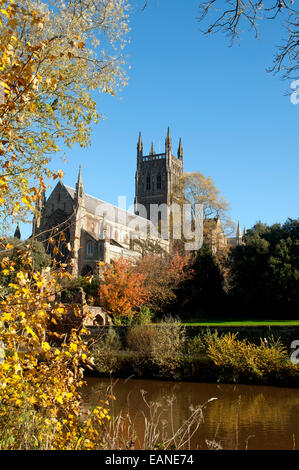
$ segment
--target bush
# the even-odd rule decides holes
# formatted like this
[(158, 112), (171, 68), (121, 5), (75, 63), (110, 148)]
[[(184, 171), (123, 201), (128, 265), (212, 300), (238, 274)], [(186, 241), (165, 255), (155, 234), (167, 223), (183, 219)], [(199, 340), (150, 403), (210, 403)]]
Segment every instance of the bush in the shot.
[(117, 326), (131, 326), (133, 321), (133, 317), (128, 315), (124, 315), (120, 316), (113, 315), (111, 316), (112, 318), (113, 324)]
[(186, 344), (186, 350), (188, 354), (195, 355), (200, 355), (206, 353), (208, 345), (208, 339), (212, 334), (211, 332), (208, 328), (207, 330), (201, 333), (193, 338), (189, 339)]
[(264, 383), (279, 381), (285, 373), (286, 368), (290, 373), (293, 368), (298, 374), (298, 368), (290, 363), (286, 349), (279, 340), (275, 342), (272, 337), (269, 343), (269, 347), (266, 347), (262, 341), (259, 346), (244, 340), (237, 340), (237, 334), (228, 334), (219, 336), (217, 331), (213, 335), (206, 336), (207, 348), (207, 354), (217, 366), (221, 368), (221, 375), (220, 379), (239, 381), (246, 380)]
[(141, 310), (137, 313), (135, 315), (132, 323), (135, 325), (141, 325), (150, 324), (152, 321), (153, 315), (149, 307), (144, 305), (139, 309)]
[(127, 344), (130, 349), (138, 353), (137, 361), (139, 366), (151, 365), (157, 368), (158, 374), (167, 377), (178, 377), (184, 350), (185, 338), (185, 329), (180, 322), (169, 317), (164, 319), (159, 325), (154, 326), (136, 325), (131, 328), (127, 336)]
[(119, 335), (115, 331), (114, 327), (109, 327), (107, 335), (104, 334), (97, 338), (96, 342), (93, 344), (92, 351), (93, 360), (97, 370), (101, 373), (114, 373), (118, 368), (118, 362), (116, 353), (120, 352), (121, 346), (121, 341)]

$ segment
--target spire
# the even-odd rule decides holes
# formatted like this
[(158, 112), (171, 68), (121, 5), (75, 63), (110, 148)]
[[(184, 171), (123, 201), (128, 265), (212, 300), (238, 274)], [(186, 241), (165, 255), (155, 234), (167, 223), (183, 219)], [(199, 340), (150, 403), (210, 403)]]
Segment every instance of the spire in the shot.
[(243, 237), (245, 237), (246, 233), (246, 229), (244, 224), (243, 233)]
[(170, 129), (168, 126), (167, 136), (165, 142), (165, 151), (166, 153), (170, 153), (171, 155), (172, 142), (170, 134)]
[(75, 194), (75, 200), (79, 200), (78, 199), (83, 197), (84, 192), (84, 188), (82, 178), (81, 164), (79, 167), (78, 179), (77, 180)]
[(179, 143), (178, 152), (177, 154), (179, 159), (183, 159), (183, 150), (181, 138), (180, 137)]
[(16, 229), (14, 233), (14, 238), (22, 239), (21, 238), (21, 234), (18, 222), (17, 225)]
[(240, 223), (238, 222), (237, 230), (236, 234), (236, 238), (242, 238), (242, 234), (240, 226)]
[(151, 148), (150, 155), (154, 155), (155, 151), (154, 153), (154, 143), (152, 142)]
[(137, 147), (138, 154), (139, 153), (143, 151), (143, 145), (142, 141), (141, 132), (139, 132), (139, 137)]

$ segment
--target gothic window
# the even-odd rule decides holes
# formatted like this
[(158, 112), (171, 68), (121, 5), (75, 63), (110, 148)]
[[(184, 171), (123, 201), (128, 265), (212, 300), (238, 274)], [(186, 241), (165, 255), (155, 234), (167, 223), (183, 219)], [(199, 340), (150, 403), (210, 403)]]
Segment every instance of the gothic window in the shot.
[(87, 246), (87, 255), (92, 256), (94, 252), (94, 245), (92, 241), (88, 241)]
[(91, 230), (94, 234), (95, 230), (95, 225), (93, 222), (91, 225)]
[(149, 175), (146, 177), (146, 190), (150, 190), (151, 188), (151, 179)]
[(158, 174), (157, 179), (157, 189), (161, 189), (161, 174)]
[(57, 202), (59, 203), (61, 199), (61, 195), (60, 192), (58, 192), (57, 197)]

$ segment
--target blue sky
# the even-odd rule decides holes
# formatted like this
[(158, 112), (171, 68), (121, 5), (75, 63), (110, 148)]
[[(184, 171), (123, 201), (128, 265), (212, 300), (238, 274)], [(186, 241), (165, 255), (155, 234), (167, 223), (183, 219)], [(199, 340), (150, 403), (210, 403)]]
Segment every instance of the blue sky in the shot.
[[(75, 148), (69, 151), (67, 163), (63, 163), (57, 156), (52, 159), (51, 168), (65, 171), (64, 183), (74, 187), (80, 163), (82, 167), (85, 192), (115, 204), (119, 195), (127, 195), (128, 205), (133, 203), (135, 187), (136, 151), (138, 132), (142, 132), (144, 152), (148, 152), (153, 139), (156, 151), (164, 149), (164, 140), (169, 125), (175, 153), (181, 136), (184, 150), (184, 171), (199, 171), (206, 176), (211, 176), (222, 195), (230, 201), (232, 219), (249, 228), (258, 220), (268, 223), (283, 222), (289, 217), (298, 219), (298, 147), (297, 143), (299, 105), (293, 105), (285, 94), (290, 91), (290, 83), (266, 72), (266, 68), (271, 66), (273, 54), (282, 34), (279, 24), (273, 22), (262, 25), (260, 40), (254, 39), (253, 34), (245, 32), (240, 45), (236, 44), (231, 47), (223, 34), (204, 36), (197, 21), (199, 0), (150, 0), (148, 7), (141, 11), (144, 0), (137, 0), (131, 19), (130, 43), (125, 50), (129, 67), (129, 85), (115, 98), (97, 94), (98, 112), (105, 114), (105, 119), (95, 126), (91, 137), (92, 143), (88, 149)], [(22, 230), (22, 238), (31, 233), (28, 227)]]

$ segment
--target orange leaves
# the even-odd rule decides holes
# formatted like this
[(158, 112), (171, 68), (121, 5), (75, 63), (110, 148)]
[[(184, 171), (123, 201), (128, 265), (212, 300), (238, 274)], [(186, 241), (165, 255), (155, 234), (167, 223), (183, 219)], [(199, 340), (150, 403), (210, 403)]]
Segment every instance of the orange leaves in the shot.
[(149, 293), (144, 283), (145, 275), (137, 272), (136, 268), (128, 261), (120, 258), (111, 265), (107, 266), (103, 273), (103, 278), (104, 282), (100, 284), (99, 293), (100, 299), (104, 301), (108, 313), (118, 316), (132, 316), (139, 309), (141, 305), (147, 301), (149, 297)]

